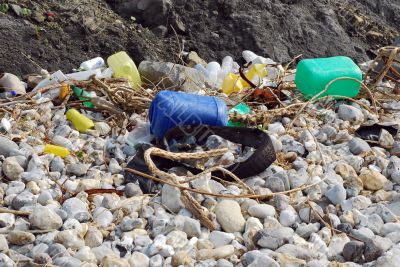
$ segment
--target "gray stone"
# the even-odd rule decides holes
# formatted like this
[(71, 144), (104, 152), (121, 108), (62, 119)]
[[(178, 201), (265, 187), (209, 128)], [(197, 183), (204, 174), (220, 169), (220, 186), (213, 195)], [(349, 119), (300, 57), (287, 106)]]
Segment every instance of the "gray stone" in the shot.
[(48, 253), (53, 259), (59, 257), (64, 257), (69, 256), (69, 252), (67, 250), (63, 245), (58, 243), (53, 243), (55, 244), (50, 245)]
[(294, 224), (296, 220), (297, 215), (294, 210), (289, 208), (290, 209), (282, 210), (279, 216), (279, 221), (283, 226), (288, 227)]
[(364, 121), (364, 116), (361, 110), (353, 106), (343, 104), (339, 106), (338, 113), (339, 118), (343, 120), (353, 122), (360, 123)]
[(205, 76), (200, 72), (193, 68), (186, 67), (181, 65), (167, 62), (142, 61), (139, 66), (138, 69), (142, 76), (145, 80), (155, 84), (161, 82), (160, 86), (164, 88), (174, 88), (179, 89), (183, 91), (188, 92), (198, 91), (205, 84), (206, 80)]
[(16, 159), (15, 157), (9, 157), (5, 159), (3, 163), (2, 168), (4, 174), (7, 178), (8, 179), (12, 181), (20, 179), (24, 170), (20, 165)]
[(217, 220), (221, 225), (222, 229), (227, 232), (233, 233), (234, 232), (243, 232), (245, 224), (245, 220), (241, 212), (240, 205), (236, 201), (230, 200), (223, 200), (218, 203), (215, 209), (215, 213)]
[(358, 229), (353, 229), (351, 232), (352, 235), (361, 240), (365, 242), (374, 237), (374, 233), (369, 229), (365, 227), (362, 227)]
[(16, 143), (5, 137), (0, 136), (0, 155), (2, 155), (7, 158), (8, 157), (10, 156), (10, 153), (19, 149), (18, 145)]
[(41, 264), (46, 266), (47, 265), (51, 265), (52, 263), (52, 258), (46, 253), (41, 253), (37, 254), (34, 258), (34, 262), (38, 264)]
[(349, 149), (351, 153), (355, 154), (353, 155), (358, 155), (362, 153), (371, 151), (371, 148), (367, 142), (360, 138), (356, 137), (354, 138), (348, 142)]
[(210, 233), (209, 240), (213, 243), (214, 247), (215, 248), (226, 245), (230, 244), (235, 238), (235, 236), (231, 233), (227, 233), (219, 231), (214, 231)]
[(138, 196), (143, 194), (142, 189), (141, 191), (140, 186), (134, 183), (129, 183), (125, 185), (125, 189), (124, 190), (125, 196), (129, 198), (129, 197)]
[(14, 225), (15, 221), (15, 215), (10, 213), (0, 213), (0, 228), (5, 227), (12, 227)]
[(280, 192), (285, 191), (285, 187), (284, 183), (281, 178), (275, 177), (270, 177), (266, 179), (265, 186), (271, 190), (273, 192)]
[(79, 199), (77, 198), (68, 198), (63, 204), (62, 209), (67, 212), (68, 216), (68, 218), (72, 218), (76, 219), (81, 222), (90, 219), (90, 214), (88, 210), (87, 204), (86, 204)]
[(29, 216), (29, 220), (32, 226), (42, 230), (52, 230), (52, 229), (56, 230), (60, 228), (62, 226), (63, 222), (60, 216), (55, 213), (54, 211), (47, 207), (46, 206), (36, 205), (32, 212)]
[(62, 158), (58, 156), (57, 156), (51, 161), (50, 166), (50, 171), (54, 172), (58, 172), (62, 173), (63, 169), (64, 171), (65, 166), (64, 162)]
[(180, 198), (181, 197), (181, 193), (179, 189), (175, 187), (165, 184), (162, 189), (161, 194), (161, 200), (163, 205), (164, 205), (173, 212), (178, 213), (180, 209), (182, 209), (184, 206)]
[(253, 206), (252, 206), (248, 209), (248, 213), (252, 216), (257, 218), (264, 219), (268, 217), (274, 217), (276, 212), (274, 207), (270, 205), (266, 204), (257, 204)]
[(12, 204), (11, 204), (14, 209), (18, 210), (27, 205), (31, 205), (34, 204), (34, 196), (30, 191), (26, 190), (24, 191), (18, 195), (12, 200)]
[(149, 267), (149, 259), (145, 254), (135, 251), (135, 253), (134, 251), (129, 259), (129, 262), (131, 266), (132, 267)]
[(383, 129), (382, 128), (379, 138), (379, 144), (384, 148), (389, 148), (393, 146), (395, 142), (394, 138), (393, 137), (387, 130)]
[(82, 262), (79, 260), (75, 258), (71, 257), (58, 257), (54, 260), (54, 264), (58, 266), (68, 267), (72, 267), (81, 266)]
[(68, 164), (66, 167), (66, 169), (67, 173), (78, 176), (82, 176), (86, 174), (88, 170), (90, 165), (86, 164), (79, 163), (76, 163), (72, 164)]
[(346, 261), (355, 262), (360, 262), (363, 258), (364, 251), (365, 247), (364, 243), (359, 241), (351, 241), (347, 243), (346, 243), (343, 250), (343, 256)]
[(301, 237), (308, 239), (312, 233), (317, 233), (320, 228), (320, 223), (316, 222), (318, 223), (313, 223), (308, 224), (304, 223), (299, 224), (296, 229), (296, 234), (297, 234)]
[(266, 229), (259, 231), (254, 235), (253, 240), (254, 244), (256, 244), (261, 247), (266, 248), (273, 250), (275, 250), (281, 246), (289, 242), (293, 237), (294, 232), (293, 229), (286, 227), (282, 227), (280, 228), (270, 229)]
[(0, 253), (0, 266), (5, 267), (12, 267), (17, 266), (16, 263), (5, 254), (4, 253)]
[(201, 226), (199, 221), (188, 217), (184, 217), (184, 223), (183, 230), (187, 235), (189, 237), (199, 237), (201, 233)]
[(227, 260), (225, 259), (219, 259), (217, 262), (217, 266), (215, 267), (233, 267), (233, 264)]
[(46, 206), (49, 201), (53, 200), (53, 198), (51, 194), (47, 189), (46, 191), (42, 191), (38, 197), (37, 202), (38, 200), (38, 203), (44, 206)]
[(325, 192), (325, 195), (332, 203), (336, 205), (342, 203), (346, 198), (346, 190), (342, 185), (338, 184), (337, 184), (335, 185), (334, 185)]
[(25, 183), (24, 183), (20, 181), (13, 181), (9, 183), (7, 188), (5, 192), (7, 194), (5, 195), (18, 194), (24, 191), (25, 187)]

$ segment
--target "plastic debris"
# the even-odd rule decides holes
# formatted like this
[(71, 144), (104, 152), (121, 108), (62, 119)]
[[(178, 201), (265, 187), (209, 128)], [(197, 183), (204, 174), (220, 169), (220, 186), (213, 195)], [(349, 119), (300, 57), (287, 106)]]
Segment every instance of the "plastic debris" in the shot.
[(66, 118), (70, 121), (71, 121), (75, 128), (80, 132), (85, 132), (91, 128), (95, 127), (94, 126), (94, 124), (92, 120), (81, 114), (75, 109), (69, 109), (66, 114)]
[[(298, 64), (295, 79), (297, 87), (302, 93), (305, 98), (309, 99), (315, 96), (321, 97), (329, 95), (337, 97), (343, 96), (346, 97), (355, 97), (359, 92), (361, 86), (360, 83), (362, 80), (362, 72), (360, 69), (350, 58), (342, 56), (336, 56), (338, 57), (325, 58), (307, 59), (303, 60)], [(325, 89), (329, 84), (329, 87)]]
[(52, 145), (48, 144), (46, 144), (44, 149), (44, 153), (47, 154), (53, 154), (61, 157), (65, 157), (69, 155), (70, 155), (70, 151), (66, 148), (59, 146)]
[(122, 77), (127, 79), (130, 83), (132, 87), (132, 88), (136, 89), (141, 86), (142, 83), (140, 75), (136, 66), (132, 59), (129, 56), (126, 52), (122, 51), (108, 57), (107, 61), (108, 65), (112, 70), (113, 72), (113, 76), (116, 78), (120, 78)]

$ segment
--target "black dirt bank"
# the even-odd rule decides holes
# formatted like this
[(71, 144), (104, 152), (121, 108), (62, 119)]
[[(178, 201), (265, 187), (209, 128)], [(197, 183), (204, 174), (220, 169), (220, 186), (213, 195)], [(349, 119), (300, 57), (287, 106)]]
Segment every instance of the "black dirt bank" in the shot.
[[(193, 0), (107, 0), (64, 1), (42, 0), (40, 1), (0, 1), (9, 5), (10, 9), (4, 13), (0, 12), (0, 70), (14, 73), (20, 75), (36, 72), (43, 68), (53, 71), (59, 69), (68, 71), (78, 66), (82, 61), (99, 55), (105, 57), (119, 50), (126, 50), (136, 62), (146, 59), (176, 61), (180, 50), (195, 51), (206, 60), (221, 60), (226, 54), (238, 59), (242, 50), (247, 49), (282, 62), (288, 61), (300, 53), (306, 57), (346, 55), (358, 61), (368, 60), (374, 50), (381, 46), (390, 44), (400, 28), (400, 1), (384, 0), (380, 1), (368, 0), (339, 1), (315, 0), (277, 0), (273, 1), (259, 0), (240, 1), (236, 0), (201, 1)], [(29, 9), (31, 14), (18, 14), (18, 7), (11, 8), (12, 4)]]

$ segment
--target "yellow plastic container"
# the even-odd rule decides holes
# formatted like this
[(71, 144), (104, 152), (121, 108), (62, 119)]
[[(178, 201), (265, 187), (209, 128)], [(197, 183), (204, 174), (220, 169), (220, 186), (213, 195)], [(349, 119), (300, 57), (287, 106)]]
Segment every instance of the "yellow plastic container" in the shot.
[(51, 144), (46, 144), (44, 149), (44, 153), (47, 154), (53, 154), (61, 157), (65, 157), (69, 155), (70, 155), (70, 153), (68, 149), (60, 146), (50, 145)]
[(225, 94), (229, 95), (232, 93), (236, 92), (240, 92), (243, 88), (242, 80), (239, 75), (238, 75), (231, 73), (225, 77), (222, 85), (222, 89)]
[(125, 78), (129, 81), (131, 86), (135, 89), (141, 86), (142, 82), (137, 68), (134, 62), (133, 61), (126, 52), (122, 51), (108, 57), (107, 61), (108, 65), (113, 71), (113, 77), (118, 78)]
[[(266, 64), (254, 64), (247, 72), (245, 75), (247, 79), (251, 81), (254, 77), (258, 76), (260, 80), (264, 78), (267, 75)], [(244, 87), (248, 87), (251, 85), (246, 82), (247, 81), (242, 80), (242, 83)]]
[(70, 109), (66, 114), (66, 118), (70, 121), (71, 121), (75, 128), (80, 132), (85, 132), (89, 129), (94, 127), (94, 124), (92, 120), (81, 114), (75, 109)]

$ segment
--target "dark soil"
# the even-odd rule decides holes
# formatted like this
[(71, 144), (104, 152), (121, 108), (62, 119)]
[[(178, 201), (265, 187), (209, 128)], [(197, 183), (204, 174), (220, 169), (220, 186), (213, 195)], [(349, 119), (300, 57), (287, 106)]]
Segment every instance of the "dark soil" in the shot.
[[(188, 0), (75, 0), (57, 1), (53, 0), (7, 1), (0, 0), (0, 3), (16, 4), (31, 10), (33, 14), (26, 16), (18, 16), (11, 8), (5, 13), (0, 12), (0, 71), (10, 72), (20, 75), (36, 72), (43, 68), (53, 71), (60, 69), (66, 72), (78, 67), (82, 61), (99, 55), (105, 58), (116, 51), (126, 50), (137, 63), (145, 59), (176, 61), (180, 49), (186, 51), (195, 51), (206, 60), (220, 60), (228, 54), (239, 60), (242, 50), (247, 49), (281, 62), (286, 62), (298, 54), (308, 57), (347, 55), (359, 62), (368, 60), (377, 48), (390, 44), (399, 33), (400, 25), (400, 0), (359, 0), (343, 1), (335, 0), (218, 0), (210, 1)], [(47, 11), (53, 12), (54, 16), (46, 16)]]

